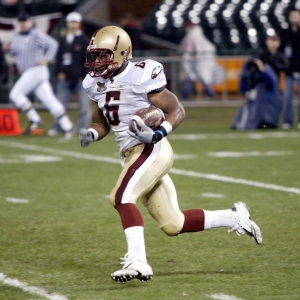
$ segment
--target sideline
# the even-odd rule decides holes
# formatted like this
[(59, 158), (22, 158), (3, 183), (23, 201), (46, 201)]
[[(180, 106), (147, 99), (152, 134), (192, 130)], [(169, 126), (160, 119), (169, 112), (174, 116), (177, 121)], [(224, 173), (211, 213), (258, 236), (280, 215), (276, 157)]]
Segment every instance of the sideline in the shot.
[[(214, 174), (208, 174), (172, 168), (169, 173), (180, 175), (217, 181), (246, 185), (251, 186), (273, 190), (296, 194), (300, 195), (300, 189), (293, 187), (286, 187), (277, 185), (254, 181), (237, 178), (230, 177)], [(95, 161), (100, 161), (108, 163), (119, 164), (120, 166), (120, 159), (116, 159), (111, 157), (103, 156), (99, 156), (70, 151), (60, 150), (53, 148), (44, 147), (35, 145), (31, 145), (17, 142), (0, 141), (0, 145), (10, 147), (48, 153), (64, 156)]]
[(49, 300), (68, 300), (68, 298), (64, 296), (58, 294), (50, 293), (44, 289), (33, 286), (29, 286), (26, 282), (22, 282), (16, 279), (12, 279), (5, 276), (7, 275), (0, 273), (0, 280), (3, 284), (18, 288), (26, 292), (40, 296), (41, 296)]

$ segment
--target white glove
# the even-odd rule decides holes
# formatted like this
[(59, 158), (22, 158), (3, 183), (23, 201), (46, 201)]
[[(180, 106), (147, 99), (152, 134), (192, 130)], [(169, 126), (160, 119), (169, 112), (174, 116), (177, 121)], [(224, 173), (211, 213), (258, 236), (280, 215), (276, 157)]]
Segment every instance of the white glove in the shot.
[(94, 140), (93, 133), (87, 130), (81, 130), (79, 134), (79, 139), (81, 147), (87, 147), (90, 143), (94, 142)]
[(132, 119), (135, 120), (132, 125), (134, 132), (131, 132), (129, 129), (128, 132), (129, 134), (137, 139), (143, 143), (152, 143), (153, 141), (153, 137), (155, 133), (150, 127), (146, 126), (144, 122), (141, 118), (137, 116), (133, 116)]

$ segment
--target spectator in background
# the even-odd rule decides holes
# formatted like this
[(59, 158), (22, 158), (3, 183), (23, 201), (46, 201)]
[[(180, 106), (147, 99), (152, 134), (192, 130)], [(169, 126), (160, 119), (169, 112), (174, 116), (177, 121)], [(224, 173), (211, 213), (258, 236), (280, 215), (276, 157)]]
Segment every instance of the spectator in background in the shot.
[(240, 78), (239, 87), (241, 92), (245, 97), (245, 102), (238, 112), (233, 122), (232, 127), (233, 129), (246, 130), (268, 128), (277, 128), (281, 111), (281, 98), (278, 81), (278, 77), (271, 67), (263, 63), (260, 59), (255, 58), (245, 62)]
[[(57, 95), (67, 111), (73, 95), (77, 95), (78, 105), (79, 105), (77, 123), (77, 128), (79, 132), (87, 128), (90, 121), (91, 113), (91, 107), (89, 98), (87, 96), (85, 91), (81, 85), (86, 73), (84, 65), (85, 59), (85, 52), (89, 42), (89, 38), (85, 35), (81, 29), (82, 16), (76, 12), (71, 12), (66, 17), (66, 24), (67, 28), (60, 40), (59, 47), (56, 59), (56, 72), (58, 81), (57, 84)], [(55, 121), (52, 126), (48, 131), (48, 136), (55, 136), (62, 130), (59, 122)]]
[(0, 40), (0, 83), (4, 85), (5, 84), (8, 82), (8, 66), (5, 57), (4, 53), (3, 48), (2, 42)]
[(274, 70), (279, 80), (281, 72), (286, 72), (289, 68), (289, 61), (285, 56), (279, 49), (281, 42), (280, 37), (277, 33), (273, 35), (267, 36), (266, 40), (265, 41), (266, 48), (258, 55), (258, 57), (264, 64), (268, 64)]
[[(300, 11), (293, 8), (288, 15), (289, 27), (281, 32), (281, 49), (290, 62), (290, 66), (286, 73), (285, 79), (284, 102), (284, 106), (283, 129), (289, 129), (293, 124), (293, 106), (294, 84), (296, 84), (298, 88), (298, 102), (300, 102), (300, 30), (299, 26), (300, 22)], [(300, 103), (298, 103), (298, 127), (300, 130)]]
[(186, 34), (183, 38), (179, 46), (179, 49), (183, 56), (183, 68), (185, 72), (183, 80), (183, 99), (189, 99), (193, 91), (195, 81), (199, 80), (202, 84), (205, 92), (208, 96), (213, 97), (215, 94), (210, 85), (211, 85), (213, 81), (214, 69), (216, 63), (215, 58), (216, 47), (206, 38), (201, 27), (195, 24), (190, 21), (188, 21), (185, 25)]
[(16, 33), (10, 45), (6, 45), (5, 49), (10, 50), (10, 53), (16, 57), (16, 63), (18, 70), (21, 74), (20, 78), (17, 81), (10, 92), (9, 96), (11, 100), (16, 106), (21, 111), (25, 113), (30, 122), (24, 133), (30, 133), (42, 125), (42, 121), (40, 116), (26, 95), (33, 92), (36, 96), (49, 111), (60, 125), (65, 134), (65, 139), (69, 139), (72, 137), (73, 125), (66, 113), (66, 111), (61, 103), (54, 94), (49, 80), (50, 76), (48, 67), (48, 63), (53, 60), (56, 54), (58, 45), (56, 41), (51, 37), (41, 32), (34, 28), (32, 19), (27, 13), (21, 13), (18, 18), (20, 28), (20, 32)]

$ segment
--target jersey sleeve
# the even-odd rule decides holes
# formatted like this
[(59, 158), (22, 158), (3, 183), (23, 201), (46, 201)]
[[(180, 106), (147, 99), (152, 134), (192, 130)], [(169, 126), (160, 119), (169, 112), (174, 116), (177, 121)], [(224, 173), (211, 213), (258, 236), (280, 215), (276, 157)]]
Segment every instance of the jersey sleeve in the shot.
[(82, 83), (82, 85), (87, 94), (87, 95), (91, 101), (97, 102), (97, 99), (95, 98), (94, 85), (94, 79), (88, 74), (87, 74), (84, 79)]
[(53, 61), (57, 53), (58, 47), (59, 46), (57, 41), (49, 35), (43, 33), (38, 31), (35, 31), (36, 41), (37, 45), (40, 47), (45, 49), (44, 56), (44, 58), (48, 61)]
[(134, 64), (134, 68), (136, 68), (135, 72), (133, 72), (135, 78), (131, 81), (135, 84), (134, 85), (135, 92), (140, 93), (145, 93), (147, 94), (153, 91), (161, 89), (165, 87), (167, 83), (164, 71), (163, 65), (156, 61), (148, 59), (144, 61), (140, 62)]

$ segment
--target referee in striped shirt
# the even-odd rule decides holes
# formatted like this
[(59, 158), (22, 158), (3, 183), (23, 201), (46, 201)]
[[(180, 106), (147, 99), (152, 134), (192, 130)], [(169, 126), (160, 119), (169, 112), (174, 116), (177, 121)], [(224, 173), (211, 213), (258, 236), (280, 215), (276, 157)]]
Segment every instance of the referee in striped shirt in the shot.
[(7, 47), (12, 55), (15, 56), (16, 65), (21, 75), (10, 92), (10, 99), (20, 111), (24, 112), (29, 120), (28, 128), (25, 131), (25, 133), (30, 133), (42, 125), (42, 121), (40, 116), (26, 95), (33, 92), (36, 96), (58, 122), (63, 130), (65, 139), (71, 139), (73, 131), (73, 125), (70, 119), (67, 115), (64, 107), (55, 95), (50, 83), (50, 75), (47, 62), (51, 62), (55, 57), (58, 47), (57, 41), (50, 36), (39, 31), (33, 26), (33, 22), (31, 18), (28, 14), (23, 12), (19, 15), (18, 19), (20, 30), (13, 38), (11, 44)]

